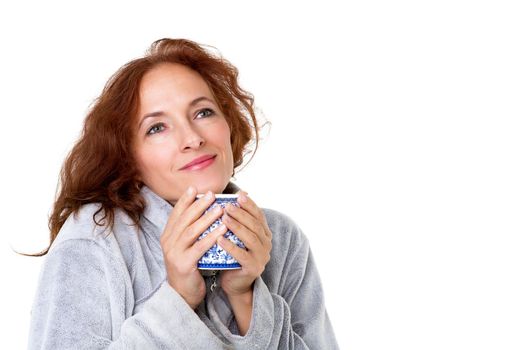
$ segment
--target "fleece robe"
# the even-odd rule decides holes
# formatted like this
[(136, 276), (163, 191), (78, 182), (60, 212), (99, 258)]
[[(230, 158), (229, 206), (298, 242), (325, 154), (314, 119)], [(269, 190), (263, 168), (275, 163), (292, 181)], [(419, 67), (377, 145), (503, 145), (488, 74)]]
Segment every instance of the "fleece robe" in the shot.
[[(101, 205), (95, 203), (82, 206), (78, 213), (70, 215), (64, 224), (45, 258), (32, 310), (29, 337), (29, 349), (238, 349), (339, 349), (325, 307), (320, 278), (306, 237), (298, 226), (287, 216), (275, 210), (263, 209), (268, 224), (273, 234), (271, 258), (263, 273), (254, 283), (252, 316), (248, 332), (243, 336), (239, 335), (233, 312), (226, 296), (219, 284), (217, 288), (210, 288), (212, 277), (205, 277), (208, 295), (195, 311), (184, 300), (167, 282), (160, 238), (173, 206), (145, 186), (140, 190), (147, 204), (138, 227), (122, 210), (116, 210), (114, 229), (95, 225), (93, 217)], [(231, 182), (224, 193), (235, 193), (239, 188)]]

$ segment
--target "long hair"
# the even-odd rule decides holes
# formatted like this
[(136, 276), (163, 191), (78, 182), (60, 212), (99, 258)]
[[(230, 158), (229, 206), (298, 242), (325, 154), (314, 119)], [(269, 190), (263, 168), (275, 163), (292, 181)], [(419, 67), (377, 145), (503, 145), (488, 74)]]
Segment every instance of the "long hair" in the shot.
[(96, 225), (113, 227), (116, 208), (122, 210), (138, 225), (146, 204), (139, 192), (143, 185), (138, 176), (138, 171), (132, 149), (133, 125), (134, 117), (138, 113), (140, 84), (144, 75), (157, 65), (164, 63), (176, 63), (184, 65), (199, 73), (209, 86), (230, 127), (234, 165), (234, 169), (241, 165), (246, 154), (252, 153), (249, 146), (255, 143), (252, 159), (257, 149), (259, 140), (259, 126), (255, 117), (253, 95), (239, 87), (237, 68), (219, 54), (215, 54), (203, 46), (190, 40), (165, 38), (155, 41), (143, 57), (129, 62), (118, 70), (108, 81), (101, 94), (94, 102), (84, 121), (82, 133), (65, 160), (61, 170), (56, 196), (49, 220), (50, 244), (44, 251), (32, 256), (42, 256), (46, 254), (67, 218), (72, 214), (76, 214), (82, 205), (89, 203), (100, 203), (100, 209), (92, 216)]

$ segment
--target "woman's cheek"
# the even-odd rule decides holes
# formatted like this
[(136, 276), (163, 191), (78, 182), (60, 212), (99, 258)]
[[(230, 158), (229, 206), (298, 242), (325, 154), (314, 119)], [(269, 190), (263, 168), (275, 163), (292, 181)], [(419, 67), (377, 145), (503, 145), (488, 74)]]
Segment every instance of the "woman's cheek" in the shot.
[(165, 131), (154, 134), (147, 136), (147, 143), (154, 145), (164, 144), (170, 140), (170, 138), (171, 140), (169, 131)]

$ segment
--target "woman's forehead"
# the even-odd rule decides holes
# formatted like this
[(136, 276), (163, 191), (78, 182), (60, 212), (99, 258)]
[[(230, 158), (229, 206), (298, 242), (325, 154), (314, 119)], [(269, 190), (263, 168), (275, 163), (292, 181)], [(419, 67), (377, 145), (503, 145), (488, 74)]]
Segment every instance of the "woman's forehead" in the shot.
[(183, 65), (170, 63), (157, 66), (147, 73), (143, 77), (140, 87), (140, 105), (146, 105), (152, 103), (158, 103), (168, 99), (175, 102), (190, 104), (196, 98), (203, 96), (207, 97), (213, 100), (213, 96), (209, 87), (205, 80), (195, 71)]

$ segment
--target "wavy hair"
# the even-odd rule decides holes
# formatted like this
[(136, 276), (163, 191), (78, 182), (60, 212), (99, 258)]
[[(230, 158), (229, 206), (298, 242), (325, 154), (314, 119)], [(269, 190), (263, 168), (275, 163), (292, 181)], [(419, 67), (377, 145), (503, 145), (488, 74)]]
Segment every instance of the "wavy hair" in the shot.
[(49, 219), (50, 245), (43, 251), (32, 256), (41, 256), (46, 255), (67, 218), (72, 214), (76, 214), (82, 205), (89, 203), (100, 203), (100, 209), (92, 216), (96, 225), (113, 227), (116, 208), (121, 209), (138, 225), (146, 204), (139, 192), (143, 184), (140, 180), (132, 148), (133, 128), (134, 116), (138, 114), (140, 84), (144, 75), (159, 64), (166, 63), (176, 63), (184, 65), (199, 73), (209, 86), (230, 127), (234, 166), (234, 170), (242, 164), (244, 156), (252, 152), (249, 147), (253, 142), (255, 146), (251, 160), (257, 149), (259, 141), (259, 126), (255, 115), (253, 95), (240, 87), (238, 81), (238, 69), (220, 55), (214, 53), (203, 45), (189, 40), (164, 38), (153, 42), (144, 57), (133, 60), (121, 67), (107, 82), (101, 94), (94, 102), (85, 118), (82, 133), (63, 163), (54, 203)]

